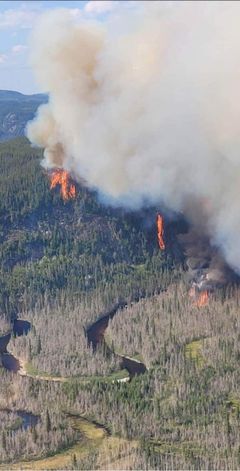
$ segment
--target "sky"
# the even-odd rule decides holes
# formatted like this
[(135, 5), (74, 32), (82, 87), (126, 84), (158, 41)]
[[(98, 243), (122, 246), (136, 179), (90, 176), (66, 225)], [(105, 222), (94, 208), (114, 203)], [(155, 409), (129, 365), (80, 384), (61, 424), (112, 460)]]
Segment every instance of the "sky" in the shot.
[(64, 8), (71, 10), (72, 15), (76, 18), (95, 18), (102, 21), (117, 8), (119, 8), (122, 2), (109, 0), (105, 1), (96, 0), (92, 1), (41, 1), (28, 0), (26, 1), (0, 1), (0, 89), (19, 91), (26, 94), (29, 94), (41, 92), (35, 80), (31, 67), (29, 57), (29, 51), (31, 39), (31, 31), (41, 14), (49, 10)]

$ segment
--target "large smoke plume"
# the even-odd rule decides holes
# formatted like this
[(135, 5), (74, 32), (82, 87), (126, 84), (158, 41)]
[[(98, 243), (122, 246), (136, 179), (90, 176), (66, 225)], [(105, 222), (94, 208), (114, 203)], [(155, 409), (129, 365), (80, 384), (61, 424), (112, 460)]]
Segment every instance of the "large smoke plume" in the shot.
[(41, 106), (36, 119), (28, 125), (27, 135), (33, 143), (45, 148), (44, 166), (48, 167), (64, 167), (77, 178), (82, 178), (114, 204), (136, 207), (151, 203), (164, 204), (177, 211), (185, 211), (196, 220), (204, 224), (214, 243), (220, 246), (228, 263), (240, 273), (240, 107), (239, 98), (240, 76), (240, 2), (147, 2), (147, 5), (140, 2), (137, 8), (115, 13), (114, 17), (102, 22), (75, 21), (67, 11), (50, 12), (40, 20), (32, 41), (32, 59), (42, 90), (49, 92), (49, 104)]

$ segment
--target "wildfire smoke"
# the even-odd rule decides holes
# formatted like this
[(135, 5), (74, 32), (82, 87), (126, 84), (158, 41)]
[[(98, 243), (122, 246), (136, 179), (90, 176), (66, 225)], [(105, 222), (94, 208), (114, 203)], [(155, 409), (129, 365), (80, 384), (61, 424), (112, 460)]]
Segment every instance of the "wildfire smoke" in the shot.
[[(82, 178), (112, 204), (138, 208), (145, 204), (163, 204), (172, 210), (182, 213), (193, 202), (206, 200), (204, 226), (212, 243), (221, 249), (227, 262), (240, 274), (240, 201), (239, 196), (240, 174), (240, 110), (239, 99), (240, 41), (240, 2), (118, 2), (123, 10), (101, 22), (73, 18), (68, 10), (49, 12), (41, 18), (32, 38), (32, 60), (42, 91), (49, 92), (49, 103), (40, 107), (36, 119), (28, 125), (27, 133), (30, 140), (45, 149), (43, 165), (47, 168), (62, 167)], [(126, 13), (127, 3), (133, 4)]]

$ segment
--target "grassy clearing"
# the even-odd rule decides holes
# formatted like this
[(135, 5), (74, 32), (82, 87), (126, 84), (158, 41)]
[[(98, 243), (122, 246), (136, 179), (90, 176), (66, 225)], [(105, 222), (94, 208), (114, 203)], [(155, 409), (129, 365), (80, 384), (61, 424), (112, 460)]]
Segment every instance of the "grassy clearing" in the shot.
[(39, 370), (30, 362), (24, 364), (27, 375), (35, 376), (48, 377), (59, 377), (56, 375), (51, 375), (43, 371)]
[(99, 450), (99, 455), (97, 465), (99, 470), (119, 470), (134, 469), (134, 465), (129, 468), (131, 461), (132, 455), (134, 464), (134, 457), (137, 449), (139, 445), (139, 441), (135, 440), (127, 440), (122, 438), (114, 437), (109, 437), (107, 440), (103, 441)]
[[(140, 353), (136, 353), (130, 357), (128, 358), (131, 358), (133, 360), (140, 361), (138, 362), (144, 363), (144, 361), (143, 357)], [(127, 354), (126, 357), (128, 357)]]
[[(11, 464), (11, 470), (55, 470), (64, 469), (73, 465), (74, 456), (77, 461), (85, 460), (97, 450), (97, 463), (98, 469), (106, 470), (107, 469), (125, 469), (124, 463), (129, 460), (129, 456), (138, 445), (138, 441), (131, 441), (121, 438), (109, 436), (107, 431), (100, 425), (96, 424), (85, 418), (70, 413), (68, 416), (71, 426), (81, 434), (81, 439), (74, 445), (67, 449), (45, 458), (35, 459), (28, 461), (22, 461)], [(0, 465), (0, 470), (9, 471), (9, 464), (4, 465)]]
[(66, 382), (68, 378), (58, 376), (50, 375), (50, 374), (43, 371), (38, 370), (33, 364), (29, 362), (27, 363), (20, 361), (21, 368), (19, 372), (20, 376), (27, 376), (35, 379), (48, 381), (59, 382)]
[(230, 394), (227, 401), (226, 402), (227, 407), (234, 413), (239, 414), (240, 414), (240, 398), (238, 397), (233, 396), (235, 395)]
[(125, 378), (129, 378), (129, 374), (127, 370), (125, 369), (121, 369), (123, 370), (120, 370), (111, 374), (111, 375), (104, 377), (99, 377), (106, 382), (110, 382), (117, 381), (121, 380)]
[(73, 380), (83, 384), (88, 384), (94, 382), (111, 383), (118, 381), (120, 381), (126, 378), (129, 378), (129, 374), (127, 370), (126, 369), (122, 369), (122, 370), (117, 371), (107, 376), (94, 375), (92, 376), (80, 376), (70, 377), (65, 380), (71, 382), (69, 381)]
[(201, 352), (203, 344), (203, 339), (199, 339), (201, 340), (195, 340), (185, 345), (185, 357), (195, 362), (197, 366), (201, 368), (202, 367), (204, 366), (204, 360)]
[(116, 381), (120, 381), (125, 378), (129, 378), (129, 374), (127, 370), (123, 369), (115, 372), (107, 376), (100, 376), (95, 375), (91, 376), (83, 376), (69, 377), (69, 378), (51, 375), (48, 373), (38, 370), (33, 364), (29, 362), (24, 365), (25, 375), (28, 376), (33, 377), (40, 380), (44, 380), (64, 382), (70, 381), (71, 379), (75, 379), (85, 384), (91, 382), (98, 381), (106, 383), (110, 383)]
[[(176, 443), (162, 442), (152, 442), (152, 446), (153, 446), (155, 452), (162, 453), (160, 454), (172, 453), (176, 455), (186, 455), (192, 454), (196, 456), (200, 456), (204, 453), (206, 453), (206, 449), (202, 447), (201, 447), (196, 443), (188, 441), (185, 442)], [(210, 451), (209, 454), (211, 455)]]
[(97, 375), (82, 377), (78, 376), (70, 378), (68, 379), (74, 379), (80, 381), (78, 382), (88, 383), (96, 381), (106, 383), (111, 383), (117, 381), (119, 381), (125, 378), (129, 378), (129, 374), (127, 370), (126, 369), (122, 369), (122, 370), (117, 371), (107, 376), (97, 376)]
[(108, 434), (108, 433), (104, 427), (99, 424), (94, 423), (87, 419), (83, 417), (80, 417), (76, 414), (67, 414), (69, 422), (74, 430), (78, 431), (83, 434), (85, 438), (89, 440), (93, 440), (105, 438)]

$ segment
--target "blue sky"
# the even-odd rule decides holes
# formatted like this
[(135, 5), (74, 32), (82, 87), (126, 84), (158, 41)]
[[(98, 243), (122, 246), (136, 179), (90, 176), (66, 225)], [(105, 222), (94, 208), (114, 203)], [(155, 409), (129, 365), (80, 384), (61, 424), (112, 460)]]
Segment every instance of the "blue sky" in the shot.
[(28, 0), (26, 1), (0, 1), (0, 89), (15, 90), (29, 94), (40, 91), (35, 81), (29, 62), (29, 47), (31, 31), (40, 15), (48, 10), (59, 8), (69, 8), (75, 16), (80, 16), (103, 19), (115, 9), (119, 2), (115, 1), (102, 1), (98, 0), (90, 1), (41, 1)]

